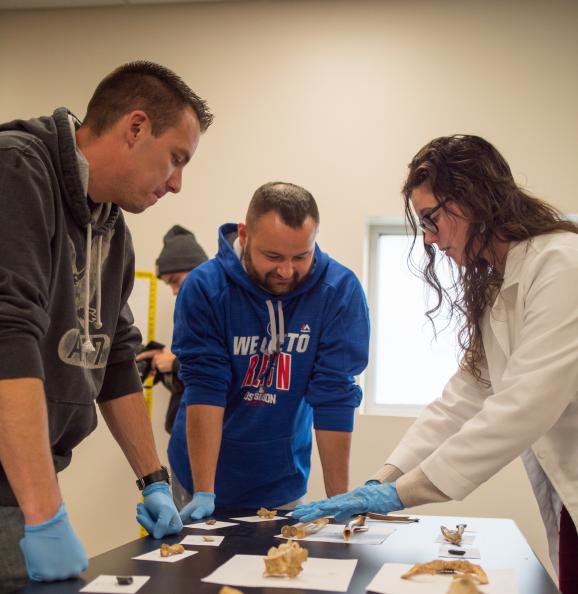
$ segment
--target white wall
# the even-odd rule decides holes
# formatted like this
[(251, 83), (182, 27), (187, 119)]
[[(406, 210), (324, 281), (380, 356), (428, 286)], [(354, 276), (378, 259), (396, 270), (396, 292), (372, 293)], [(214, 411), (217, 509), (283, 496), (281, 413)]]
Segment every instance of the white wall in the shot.
[[(117, 65), (133, 59), (152, 59), (175, 69), (211, 106), (217, 116), (185, 175), (183, 192), (167, 197), (147, 213), (128, 217), (136, 247), (138, 268), (151, 271), (165, 232), (176, 221), (192, 229), (210, 254), (216, 250), (216, 228), (221, 222), (241, 220), (252, 191), (266, 181), (281, 179), (304, 185), (318, 198), (322, 218), (320, 242), (324, 249), (362, 276), (366, 219), (378, 215), (401, 216), (400, 190), (407, 163), (420, 146), (435, 136), (461, 132), (479, 134), (489, 139), (503, 152), (520, 182), (567, 212), (578, 212), (578, 200), (573, 183), (578, 157), (577, 4), (569, 0), (535, 1), (334, 1), (312, 0), (15, 12), (0, 13), (0, 112), (2, 120), (44, 114), (63, 104), (80, 116), (97, 82)], [(137, 498), (132, 475), (102, 426), (76, 451), (71, 468), (62, 474), (61, 481), (73, 520), (91, 556), (138, 536), (132, 513)], [(514, 462), (463, 502), (420, 508), (421, 513), (479, 515), (514, 518), (546, 565), (546, 546), (538, 511), (520, 463)], [(364, 480), (392, 449), (409, 424), (408, 419), (359, 416), (357, 421), (351, 471), (353, 485)], [(158, 339), (170, 341), (172, 296), (159, 286)], [(167, 395), (159, 388), (154, 420), (161, 450), (167, 444), (161, 425)], [(311, 496), (323, 495), (318, 465), (313, 466)]]

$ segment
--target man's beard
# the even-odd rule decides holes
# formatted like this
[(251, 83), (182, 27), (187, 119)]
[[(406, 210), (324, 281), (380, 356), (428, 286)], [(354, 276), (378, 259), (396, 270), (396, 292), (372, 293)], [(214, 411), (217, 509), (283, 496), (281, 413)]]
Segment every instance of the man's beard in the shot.
[(253, 282), (267, 291), (275, 295), (279, 295), (288, 293), (294, 290), (304, 281), (307, 276), (302, 277), (295, 271), (290, 282), (281, 286), (275, 286), (276, 274), (271, 272), (261, 276), (254, 267), (250, 254), (249, 241), (244, 249), (241, 254), (241, 259), (244, 265), (248, 275)]

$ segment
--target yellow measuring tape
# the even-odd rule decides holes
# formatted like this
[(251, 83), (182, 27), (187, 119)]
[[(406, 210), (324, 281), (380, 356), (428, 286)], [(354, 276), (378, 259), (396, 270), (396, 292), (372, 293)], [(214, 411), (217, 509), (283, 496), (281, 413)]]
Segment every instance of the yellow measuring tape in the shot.
[[(155, 338), (156, 312), (157, 288), (157, 279), (153, 272), (135, 271), (135, 278), (140, 279), (145, 279), (149, 281), (149, 297), (148, 302), (147, 331), (146, 342), (152, 342)], [(152, 414), (152, 393), (153, 389), (154, 375), (150, 374), (146, 379), (143, 386), (148, 413), (150, 418)]]
[[(153, 341), (155, 337), (156, 311), (157, 287), (157, 279), (153, 272), (135, 271), (135, 279), (145, 279), (149, 281), (149, 292), (147, 322), (147, 330), (146, 343)], [(154, 374), (149, 374), (146, 379), (143, 385), (144, 394), (149, 418), (152, 418), (152, 400), (153, 392)], [(140, 529), (140, 537), (146, 537), (148, 533), (142, 526)]]

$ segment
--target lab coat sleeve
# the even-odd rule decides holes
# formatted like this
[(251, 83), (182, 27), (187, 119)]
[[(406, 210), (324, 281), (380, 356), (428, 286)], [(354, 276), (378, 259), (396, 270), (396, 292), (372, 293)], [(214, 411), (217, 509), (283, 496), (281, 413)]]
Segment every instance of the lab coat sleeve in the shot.
[(448, 438), (427, 458), (421, 463), (421, 469), (436, 487), (453, 499), (462, 499), (530, 446), (553, 427), (570, 403), (577, 398), (578, 389), (578, 251), (576, 242), (541, 251), (529, 259), (519, 283), (516, 307), (521, 308), (521, 324), (497, 389), (483, 401), (481, 409)]

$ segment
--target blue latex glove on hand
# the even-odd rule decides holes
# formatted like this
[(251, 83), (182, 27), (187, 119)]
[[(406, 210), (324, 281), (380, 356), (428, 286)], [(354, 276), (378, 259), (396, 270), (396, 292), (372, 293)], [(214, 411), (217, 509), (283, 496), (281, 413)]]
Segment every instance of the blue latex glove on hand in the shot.
[(369, 484), (355, 489), (347, 493), (338, 495), (328, 499), (300, 506), (295, 509), (292, 516), (302, 522), (309, 522), (318, 518), (334, 515), (337, 522), (347, 522), (353, 516), (369, 512), (384, 514), (405, 508), (400, 500), (394, 483), (384, 483), (382, 484)]
[(62, 580), (77, 576), (88, 568), (88, 560), (83, 547), (70, 524), (63, 502), (57, 513), (49, 520), (37, 525), (24, 525), (24, 536), (20, 541), (20, 548), (24, 556), (27, 572), (30, 579), (36, 581), (49, 581)]
[(215, 494), (207, 492), (197, 492), (193, 494), (193, 499), (185, 506), (180, 510), (180, 516), (184, 524), (193, 520), (197, 520), (211, 516), (215, 508)]
[(159, 539), (167, 535), (179, 533), (183, 527), (178, 511), (174, 503), (168, 483), (160, 481), (147, 486), (143, 491), (144, 502), (137, 504), (137, 520), (153, 538)]

